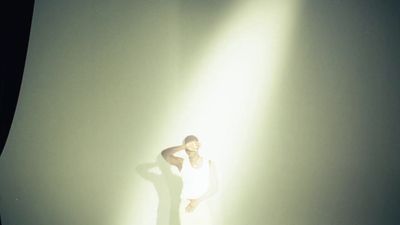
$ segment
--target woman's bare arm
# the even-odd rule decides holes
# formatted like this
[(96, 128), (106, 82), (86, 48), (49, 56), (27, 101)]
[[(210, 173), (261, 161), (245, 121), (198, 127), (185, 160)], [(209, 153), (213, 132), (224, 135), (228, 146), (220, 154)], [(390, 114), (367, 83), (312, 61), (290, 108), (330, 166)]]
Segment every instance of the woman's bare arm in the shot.
[(180, 170), (182, 169), (182, 165), (183, 159), (173, 155), (177, 152), (181, 151), (185, 149), (185, 145), (179, 145), (181, 146), (176, 146), (168, 148), (162, 151), (161, 154), (166, 161), (170, 164), (175, 166)]
[(214, 195), (218, 190), (218, 185), (217, 174), (215, 164), (211, 161), (209, 161), (210, 165), (210, 184), (207, 192), (197, 200), (202, 201)]

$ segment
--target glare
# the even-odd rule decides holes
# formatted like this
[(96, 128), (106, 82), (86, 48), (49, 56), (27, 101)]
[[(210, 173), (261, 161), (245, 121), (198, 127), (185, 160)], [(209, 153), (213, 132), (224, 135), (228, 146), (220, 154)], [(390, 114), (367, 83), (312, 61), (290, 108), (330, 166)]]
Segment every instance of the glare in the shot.
[[(231, 201), (229, 194), (223, 190), (228, 190), (230, 186), (237, 185), (240, 180), (239, 176), (244, 173), (250, 168), (250, 163), (245, 155), (251, 152), (250, 147), (252, 135), (252, 129), (256, 124), (257, 119), (263, 116), (270, 100), (270, 96), (274, 83), (278, 77), (280, 68), (289, 44), (289, 39), (298, 5), (296, 1), (247, 1), (238, 3), (232, 13), (204, 51), (202, 59), (190, 74), (185, 75), (193, 78), (181, 91), (182, 95), (172, 103), (176, 108), (166, 118), (166, 122), (161, 128), (160, 143), (165, 143), (166, 147), (171, 143), (179, 144), (186, 135), (193, 134), (199, 137), (202, 146), (201, 153), (216, 161), (219, 176), (220, 192), (214, 199), (216, 206), (218, 218), (215, 218), (219, 225), (224, 211), (218, 207), (219, 203)], [(147, 193), (144, 186), (137, 190), (137, 198), (131, 203), (145, 206), (153, 201), (155, 211), (157, 202), (154, 192), (149, 198), (141, 202), (141, 193)], [(146, 217), (156, 216), (154, 212), (144, 211), (129, 216), (132, 220), (127, 224), (149, 224), (150, 218), (139, 222), (137, 216)]]

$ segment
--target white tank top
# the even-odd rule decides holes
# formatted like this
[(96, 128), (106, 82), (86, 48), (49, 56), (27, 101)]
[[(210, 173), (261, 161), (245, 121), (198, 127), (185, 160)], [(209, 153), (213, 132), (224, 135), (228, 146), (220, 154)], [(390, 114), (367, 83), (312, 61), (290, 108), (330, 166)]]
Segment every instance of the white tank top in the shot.
[(183, 185), (181, 196), (181, 198), (186, 199), (195, 199), (201, 197), (205, 193), (206, 193), (209, 187), (210, 179), (210, 171), (209, 160), (203, 157), (202, 167), (196, 168), (192, 167), (188, 158), (185, 158), (182, 165), (181, 174)]

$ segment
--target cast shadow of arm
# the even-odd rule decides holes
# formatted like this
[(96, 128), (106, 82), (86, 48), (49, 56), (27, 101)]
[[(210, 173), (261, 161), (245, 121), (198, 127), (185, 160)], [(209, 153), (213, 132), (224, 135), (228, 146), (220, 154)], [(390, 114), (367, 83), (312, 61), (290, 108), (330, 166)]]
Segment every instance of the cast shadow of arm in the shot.
[(180, 224), (179, 219), (179, 210), (180, 196), (182, 188), (182, 182), (179, 176), (178, 176), (172, 172), (171, 167), (163, 158), (161, 155), (158, 155), (154, 162), (143, 163), (138, 165), (136, 169), (137, 174), (144, 179), (152, 183), (157, 193), (158, 197), (157, 221), (157, 225), (177, 224), (178, 225)]
[(157, 181), (161, 178), (161, 174), (158, 174), (151, 169), (157, 169), (158, 167), (157, 163), (155, 162), (151, 162), (149, 163), (145, 163), (141, 164), (136, 167), (136, 171), (142, 178), (151, 182), (154, 183), (159, 182)]

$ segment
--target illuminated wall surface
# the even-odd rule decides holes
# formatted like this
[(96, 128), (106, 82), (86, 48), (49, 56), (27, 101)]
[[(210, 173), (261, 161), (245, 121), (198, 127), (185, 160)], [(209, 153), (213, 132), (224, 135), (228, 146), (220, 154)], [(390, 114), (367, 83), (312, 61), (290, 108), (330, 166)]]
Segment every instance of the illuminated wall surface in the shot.
[(272, 1), (252, 0), (246, 1), (145, 0), (141, 1), (36, 1), (25, 70), (18, 105), (8, 141), (0, 161), (0, 212), (3, 225), (158, 225), (177, 224), (176, 199), (179, 195), (179, 178), (159, 156), (160, 150), (180, 143), (187, 134), (196, 134), (203, 145), (201, 151), (216, 162), (220, 184), (219, 193), (213, 199), (215, 225), (307, 225), (400, 224), (400, 175), (398, 163), (400, 146), (399, 61), (399, 3), (374, 1)]

